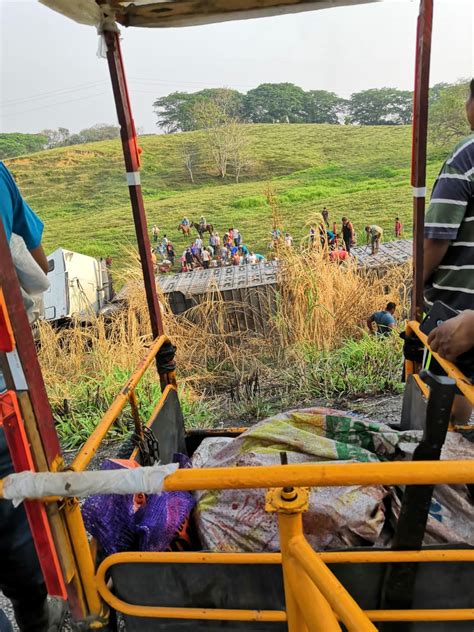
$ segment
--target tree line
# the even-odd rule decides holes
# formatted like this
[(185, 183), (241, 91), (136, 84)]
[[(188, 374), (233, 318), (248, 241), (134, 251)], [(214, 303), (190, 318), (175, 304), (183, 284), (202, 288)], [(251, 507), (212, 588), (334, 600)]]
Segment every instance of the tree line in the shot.
[[(362, 125), (404, 125), (411, 124), (413, 92), (393, 88), (370, 89), (353, 93), (349, 99), (343, 99), (333, 92), (322, 90), (312, 90), (306, 91), (292, 83), (264, 83), (246, 93), (226, 88), (206, 89), (191, 93), (187, 92), (175, 92), (156, 99), (153, 105), (157, 118), (157, 125), (166, 133), (184, 132), (201, 129), (200, 111), (211, 103), (226, 102), (226, 115), (241, 123), (316, 123)], [(455, 102), (459, 101), (459, 92), (464, 89), (464, 81), (453, 84), (441, 83), (432, 87), (430, 95), (430, 104), (434, 105), (441, 100)]]
[(37, 134), (9, 133), (4, 133), (0, 134), (0, 160), (53, 148), (99, 141), (117, 139), (120, 135), (120, 127), (110, 124), (96, 124), (77, 133), (71, 133), (68, 128), (61, 127), (54, 129), (45, 129)]
[(380, 125), (401, 125), (410, 123), (412, 114), (412, 92), (392, 88), (370, 89), (355, 93), (348, 99), (344, 99), (332, 92), (321, 90), (305, 90), (291, 83), (266, 83), (244, 93), (228, 88), (206, 89), (192, 93), (184, 92), (175, 92), (155, 100), (153, 106), (157, 116), (157, 124), (166, 133), (182, 132), (200, 129), (200, 119), (196, 114), (206, 103), (225, 100), (228, 107), (227, 114), (242, 123), (316, 123), (339, 124)]

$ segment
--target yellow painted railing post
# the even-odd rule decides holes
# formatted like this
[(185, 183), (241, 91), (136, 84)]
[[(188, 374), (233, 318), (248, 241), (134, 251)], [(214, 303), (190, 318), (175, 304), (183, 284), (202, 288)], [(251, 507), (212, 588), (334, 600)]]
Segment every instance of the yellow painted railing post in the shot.
[(108, 618), (108, 609), (102, 600), (96, 586), (94, 563), (79, 504), (76, 499), (68, 499), (64, 507), (64, 515), (67, 523), (69, 534), (85, 596), (88, 606), (91, 619), (94, 619), (95, 627), (100, 627), (106, 623)]
[(283, 576), (288, 628), (289, 632), (309, 632), (301, 610), (298, 605), (295, 592), (299, 587), (292, 581), (294, 577), (289, 550), (289, 542), (295, 536), (302, 534), (302, 513), (308, 509), (308, 491), (303, 488), (292, 488), (287, 491), (283, 487), (268, 491), (266, 502), (266, 511), (278, 512), (278, 519)]

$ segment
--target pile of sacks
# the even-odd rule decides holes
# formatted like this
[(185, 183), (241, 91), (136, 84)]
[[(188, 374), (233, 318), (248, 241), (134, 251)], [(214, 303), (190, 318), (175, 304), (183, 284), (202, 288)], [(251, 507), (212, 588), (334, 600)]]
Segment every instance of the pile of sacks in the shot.
[[(326, 408), (315, 408), (288, 412), (262, 421), (235, 439), (222, 437), (205, 439), (192, 458), (194, 468), (276, 465), (280, 463), (280, 452), (285, 451), (290, 464), (318, 462), (380, 462), (390, 460), (411, 460), (413, 452), (423, 435), (418, 431), (396, 431), (387, 425)], [(363, 546), (389, 546), (399, 512), (401, 489), (375, 485), (363, 486), (311, 488), (309, 511), (303, 515), (304, 532), (311, 545), (318, 550)], [(209, 490), (198, 493), (194, 516), (202, 548), (214, 551), (279, 551), (279, 544), (276, 515), (265, 512), (265, 489), (248, 489), (243, 490)], [(425, 544), (463, 542), (474, 546), (474, 532), (471, 527), (474, 519), (474, 508), (465, 486), (435, 486), (425, 537)], [(449, 432), (442, 453), (442, 459), (474, 459), (474, 445), (456, 432)]]

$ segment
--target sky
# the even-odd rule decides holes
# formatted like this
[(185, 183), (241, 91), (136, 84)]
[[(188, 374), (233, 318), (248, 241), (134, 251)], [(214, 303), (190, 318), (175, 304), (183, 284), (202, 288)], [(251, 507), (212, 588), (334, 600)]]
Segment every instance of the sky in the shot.
[[(418, 1), (414, 0), (387, 0), (382, 3), (309, 12), (295, 15), (248, 20), (196, 27), (164, 29), (122, 29), (122, 44), (136, 126), (146, 133), (158, 132), (152, 105), (155, 99), (177, 90), (192, 92), (207, 87), (229, 87), (245, 92), (263, 82), (292, 82), (306, 89), (326, 89), (344, 97), (363, 89), (386, 87), (412, 89)], [(77, 24), (50, 10), (35, 0), (0, 0), (0, 132), (36, 132), (48, 128), (66, 127), (72, 132), (100, 123), (117, 123), (106, 61), (97, 57), (98, 37), (94, 28)], [(474, 76), (474, 2), (470, 0), (435, 0), (431, 85)]]

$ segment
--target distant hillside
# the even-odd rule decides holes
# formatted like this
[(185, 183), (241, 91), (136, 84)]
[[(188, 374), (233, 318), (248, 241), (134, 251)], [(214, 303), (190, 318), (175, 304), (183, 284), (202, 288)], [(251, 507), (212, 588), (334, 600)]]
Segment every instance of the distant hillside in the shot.
[[(344, 213), (353, 219), (359, 238), (366, 223), (376, 222), (385, 229), (387, 239), (392, 238), (394, 218), (399, 215), (405, 223), (407, 236), (411, 233), (411, 192), (409, 180), (410, 164), (411, 129), (403, 126), (371, 126), (283, 125), (246, 125), (251, 165), (243, 172), (240, 183), (218, 177), (208, 157), (202, 132), (142, 137), (142, 184), (150, 226), (154, 222), (173, 240), (180, 254), (186, 243), (176, 228), (183, 215), (196, 219), (203, 214), (222, 234), (230, 225), (238, 226), (251, 249), (266, 251), (271, 227), (271, 211), (263, 194), (269, 183), (277, 195), (279, 213), (284, 229), (290, 231), (297, 241), (306, 235), (311, 214), (327, 206), (330, 212), (330, 219), (339, 222)], [(29, 204), (40, 213), (46, 224), (45, 243), (50, 251), (60, 245), (96, 256), (112, 254), (119, 268), (124, 262), (124, 253), (135, 241), (120, 144), (117, 140), (50, 150), (8, 161)], [(183, 146), (197, 147), (198, 159), (194, 169), (195, 185), (191, 184), (182, 159)], [(429, 185), (433, 182), (441, 161), (441, 156), (431, 156), (428, 165)]]
[(0, 160), (3, 160), (17, 156), (28, 154), (40, 151), (44, 149), (48, 140), (47, 136), (42, 134), (3, 133), (0, 133)]

